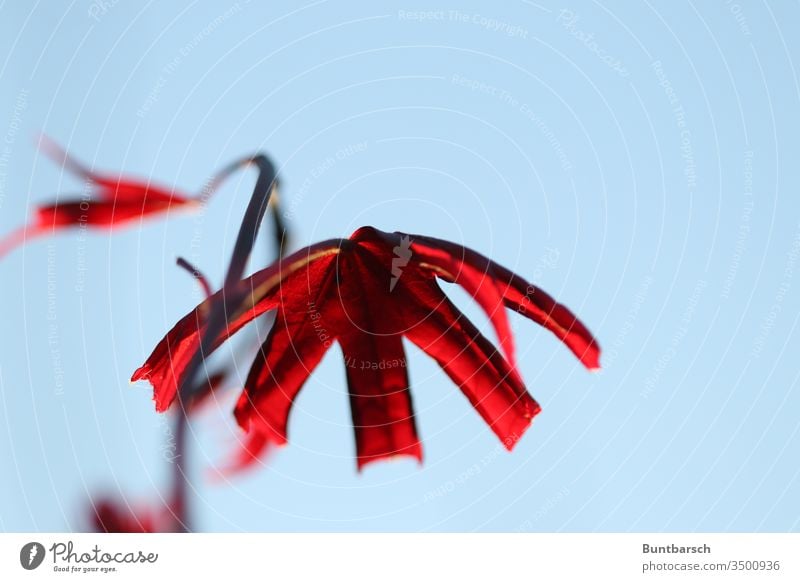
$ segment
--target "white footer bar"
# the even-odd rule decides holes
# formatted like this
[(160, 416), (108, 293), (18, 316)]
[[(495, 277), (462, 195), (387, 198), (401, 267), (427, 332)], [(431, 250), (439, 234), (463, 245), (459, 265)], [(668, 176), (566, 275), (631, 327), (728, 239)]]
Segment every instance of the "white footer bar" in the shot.
[(160, 580), (186, 581), (186, 576), (197, 575), (197, 580), (249, 580), (256, 573), (259, 580), (290, 580), (368, 582), (466, 581), (533, 580), (553, 581), (704, 580), (800, 581), (800, 534), (189, 534), (117, 534), (0, 534), (0, 580), (140, 580), (155, 576)]

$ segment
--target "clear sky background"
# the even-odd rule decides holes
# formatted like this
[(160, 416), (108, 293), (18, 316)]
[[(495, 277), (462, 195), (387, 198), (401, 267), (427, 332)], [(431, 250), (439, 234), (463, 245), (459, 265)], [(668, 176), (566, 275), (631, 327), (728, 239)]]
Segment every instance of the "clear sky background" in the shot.
[[(603, 372), (589, 375), (553, 336), (513, 314), (522, 376), (544, 410), (512, 454), (506, 453), (454, 385), (427, 356), (408, 345), (411, 383), (426, 457), (423, 466), (404, 459), (356, 470), (343, 365), (339, 348), (332, 349), (301, 393), (290, 422), (290, 444), (257, 470), (224, 484), (208, 479), (209, 467), (222, 462), (240, 435), (230, 415), (235, 391), (191, 426), (195, 524), (204, 531), (792, 531), (800, 529), (798, 316), (800, 312), (800, 85), (796, 69), (800, 7), (795, 3), (737, 2), (472, 2), (208, 2), (4, 2), (0, 15), (0, 234), (26, 221), (31, 205), (83, 187), (35, 150), (33, 137), (42, 130), (97, 169), (120, 170), (196, 192), (213, 170), (244, 154), (265, 150), (279, 163), (295, 246), (349, 234), (361, 225), (431, 235), (464, 243), (531, 279), (577, 312), (604, 345)], [(170, 326), (198, 301), (196, 286), (173, 262), (183, 254), (220, 282), (254, 178), (244, 172), (215, 196), (204, 214), (157, 219), (112, 235), (71, 232), (35, 242), (0, 261), (0, 530), (85, 530), (88, 498), (106, 492), (137, 505), (158, 497), (170, 473), (169, 420), (155, 413), (148, 385), (127, 380)], [(447, 291), (483, 328), (487, 323), (466, 295), (448, 286)], [(242, 380), (251, 356), (246, 341), (234, 344)], [(253, 265), (270, 259), (266, 236)]]

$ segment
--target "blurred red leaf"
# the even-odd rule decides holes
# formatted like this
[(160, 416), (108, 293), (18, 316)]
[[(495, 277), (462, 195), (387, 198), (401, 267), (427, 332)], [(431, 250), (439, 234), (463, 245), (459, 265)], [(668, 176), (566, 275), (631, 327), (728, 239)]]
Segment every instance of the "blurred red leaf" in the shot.
[(181, 209), (195, 208), (201, 205), (201, 199), (177, 192), (171, 188), (160, 186), (149, 181), (125, 176), (114, 176), (92, 171), (76, 160), (49, 138), (42, 136), (40, 142), (43, 151), (72, 174), (86, 181), (92, 187), (89, 195), (60, 199), (48, 204), (39, 205), (34, 210), (33, 220), (28, 224), (12, 232), (0, 241), (0, 258), (18, 246), (33, 238), (75, 227), (101, 229), (109, 229), (135, 221)]
[(174, 531), (173, 520), (169, 511), (165, 509), (161, 514), (149, 508), (141, 507), (135, 509), (123, 502), (102, 497), (100, 500), (93, 502), (90, 517), (90, 523), (92, 530), (101, 533), (153, 533)]

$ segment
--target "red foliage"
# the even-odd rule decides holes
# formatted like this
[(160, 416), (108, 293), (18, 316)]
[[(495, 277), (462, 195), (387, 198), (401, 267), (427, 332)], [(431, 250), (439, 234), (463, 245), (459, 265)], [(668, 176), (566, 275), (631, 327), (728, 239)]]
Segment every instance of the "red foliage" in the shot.
[[(214, 340), (214, 349), (261, 313), (276, 309), (275, 322), (251, 369), (235, 411), (238, 424), (248, 432), (247, 446), (233, 466), (246, 466), (269, 445), (286, 443), (289, 411), (298, 392), (334, 341), (338, 342), (344, 354), (359, 468), (372, 461), (397, 455), (422, 456), (408, 384), (403, 336), (431, 356), (460, 388), (469, 401), (508, 449), (512, 448), (541, 408), (528, 393), (514, 365), (514, 344), (504, 308), (513, 309), (554, 333), (588, 369), (599, 368), (599, 346), (585, 326), (565, 307), (512, 272), (472, 250), (434, 238), (383, 232), (364, 226), (347, 239), (335, 239), (307, 247), (210, 297), (178, 322), (131, 379), (151, 381), (157, 410), (165, 411), (173, 401), (188, 364), (198, 349), (212, 303), (225, 301), (227, 328)], [(487, 313), (498, 336), (503, 354), (452, 304), (437, 284), (437, 279), (461, 285)]]
[(93, 509), (90, 520), (93, 531), (101, 533), (153, 533), (170, 531), (167, 518), (159, 516), (149, 509), (132, 509), (128, 505), (105, 498), (93, 503)]
[(173, 189), (159, 186), (146, 180), (114, 176), (93, 172), (71, 157), (55, 143), (43, 136), (42, 147), (51, 158), (73, 174), (89, 183), (92, 188), (91, 196), (70, 198), (35, 207), (33, 222), (11, 233), (0, 241), (0, 258), (21, 244), (33, 238), (73, 227), (108, 229), (134, 221), (180, 209), (197, 207), (201, 204), (199, 199), (175, 192)]

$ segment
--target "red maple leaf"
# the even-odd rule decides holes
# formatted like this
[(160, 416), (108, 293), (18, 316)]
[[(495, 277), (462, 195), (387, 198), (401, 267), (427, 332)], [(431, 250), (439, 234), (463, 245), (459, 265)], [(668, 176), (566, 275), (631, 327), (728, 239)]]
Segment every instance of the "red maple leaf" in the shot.
[(147, 180), (95, 172), (73, 158), (57, 144), (43, 135), (40, 144), (44, 152), (57, 163), (76, 176), (84, 180), (91, 186), (90, 195), (63, 199), (35, 207), (33, 219), (30, 223), (13, 231), (0, 241), (0, 258), (18, 246), (34, 238), (74, 227), (109, 230), (132, 222), (184, 209), (197, 209), (217, 189), (223, 180), (236, 170), (251, 163), (257, 163), (256, 157), (239, 160), (231, 164), (220, 172), (210, 181), (199, 195), (191, 196)]
[[(234, 413), (240, 426), (248, 432), (248, 444), (235, 465), (246, 466), (269, 445), (286, 443), (289, 412), (298, 392), (334, 341), (339, 343), (344, 354), (359, 468), (369, 462), (397, 455), (423, 458), (409, 390), (403, 336), (431, 356), (460, 388), (474, 408), (510, 451), (540, 410), (515, 369), (512, 336), (504, 308), (513, 309), (554, 333), (589, 370), (599, 368), (600, 347), (585, 326), (565, 307), (517, 275), (476, 252), (450, 242), (427, 237), (383, 232), (364, 226), (347, 239), (336, 239), (309, 246), (214, 294), (178, 322), (131, 378), (151, 382), (157, 409), (164, 412), (174, 400), (190, 363), (197, 356), (213, 305), (225, 302), (225, 326), (211, 344), (211, 351), (254, 318), (270, 310), (276, 310), (275, 321), (249, 373)], [(461, 285), (487, 313), (500, 342), (502, 354), (456, 307), (442, 291), (436, 279)]]

